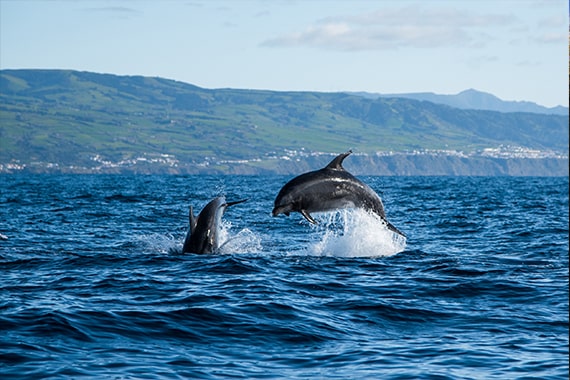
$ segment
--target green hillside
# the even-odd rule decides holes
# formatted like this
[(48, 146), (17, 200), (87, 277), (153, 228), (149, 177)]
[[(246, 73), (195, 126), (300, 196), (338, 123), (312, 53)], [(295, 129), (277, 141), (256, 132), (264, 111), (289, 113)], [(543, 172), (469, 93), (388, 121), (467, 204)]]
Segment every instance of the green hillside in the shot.
[(88, 165), (96, 156), (115, 161), (146, 155), (169, 154), (187, 163), (199, 163), (205, 160), (246, 160), (303, 148), (311, 152), (340, 152), (350, 148), (363, 153), (425, 149), (459, 150), (469, 152), (502, 144), (568, 153), (568, 116), (464, 110), (409, 99), (393, 98), (370, 99), (341, 93), (285, 92), (227, 89), (205, 89), (179, 82), (158, 78), (121, 76), (61, 70), (1, 70), (0, 78), (0, 163), (15, 161), (26, 163), (39, 161), (73, 165)]

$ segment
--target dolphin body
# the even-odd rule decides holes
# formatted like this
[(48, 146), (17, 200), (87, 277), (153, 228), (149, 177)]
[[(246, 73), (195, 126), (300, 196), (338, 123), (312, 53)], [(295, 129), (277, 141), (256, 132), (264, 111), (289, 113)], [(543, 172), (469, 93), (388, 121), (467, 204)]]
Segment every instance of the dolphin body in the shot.
[(356, 178), (342, 167), (342, 161), (353, 152), (349, 151), (336, 156), (327, 166), (322, 169), (302, 174), (294, 178), (284, 185), (275, 199), (272, 215), (277, 216), (282, 213), (288, 216), (290, 212), (300, 212), (309, 223), (318, 224), (309, 213), (313, 212), (324, 212), (347, 208), (360, 208), (371, 211), (380, 216), (390, 230), (404, 237), (406, 236), (387, 220), (381, 199), (370, 187)]
[(223, 213), (227, 207), (247, 201), (243, 200), (232, 202), (226, 202), (225, 197), (220, 196), (215, 198), (206, 205), (199, 214), (197, 218), (194, 215), (192, 206), (190, 206), (189, 215), (189, 221), (190, 227), (185, 239), (182, 252), (187, 253), (206, 254), (216, 252), (219, 247), (218, 234), (219, 236), (219, 227)]

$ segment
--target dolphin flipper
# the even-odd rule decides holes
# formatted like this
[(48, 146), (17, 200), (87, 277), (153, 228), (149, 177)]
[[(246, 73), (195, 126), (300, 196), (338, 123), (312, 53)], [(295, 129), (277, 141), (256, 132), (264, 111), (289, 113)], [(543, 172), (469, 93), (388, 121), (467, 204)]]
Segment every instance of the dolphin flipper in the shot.
[(406, 238), (406, 235), (400, 231), (393, 225), (384, 218), (383, 217), (384, 222), (385, 222), (388, 229), (400, 235), (405, 238)]
[(300, 212), (306, 220), (313, 224), (318, 224), (313, 218), (306, 210), (302, 209)]

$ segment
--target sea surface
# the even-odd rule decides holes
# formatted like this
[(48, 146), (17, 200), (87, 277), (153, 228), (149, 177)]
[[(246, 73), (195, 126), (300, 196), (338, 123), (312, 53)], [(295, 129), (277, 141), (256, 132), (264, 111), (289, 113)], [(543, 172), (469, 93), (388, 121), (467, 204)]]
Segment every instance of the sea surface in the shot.
[[(0, 175), (0, 379), (225, 379), (568, 379), (569, 180), (565, 178), (460, 177), (360, 177), (383, 198), (388, 220), (407, 235), (407, 240), (395, 236), (376, 218), (356, 209), (315, 215), (320, 224), (312, 226), (297, 213), (272, 217), (273, 200), (289, 176), (133, 176), (111, 175), (20, 175)], [(180, 249), (188, 227), (189, 205), (197, 211), (218, 194), (232, 201), (247, 198), (247, 202), (227, 208), (222, 221), (220, 253), (208, 255), (182, 254)]]

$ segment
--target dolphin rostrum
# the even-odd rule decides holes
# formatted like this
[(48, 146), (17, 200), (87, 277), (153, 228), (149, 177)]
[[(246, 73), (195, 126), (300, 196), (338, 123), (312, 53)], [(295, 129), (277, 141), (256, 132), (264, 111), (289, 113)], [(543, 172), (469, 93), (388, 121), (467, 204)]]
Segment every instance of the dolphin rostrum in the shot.
[(225, 197), (221, 196), (215, 198), (206, 205), (199, 214), (197, 218), (194, 215), (192, 206), (190, 206), (189, 215), (189, 221), (190, 227), (185, 239), (182, 252), (187, 253), (206, 254), (216, 252), (219, 247), (218, 234), (219, 236), (219, 227), (223, 213), (227, 207), (247, 201), (243, 200), (232, 202), (226, 202)]
[(387, 220), (381, 199), (370, 187), (355, 177), (343, 168), (342, 161), (353, 152), (349, 151), (337, 156), (324, 168), (297, 176), (284, 185), (275, 199), (272, 215), (277, 216), (282, 213), (288, 216), (290, 212), (300, 212), (309, 223), (317, 224), (310, 214), (312, 212), (324, 212), (347, 208), (361, 208), (375, 213), (384, 221), (390, 230), (400, 235), (406, 236)]

